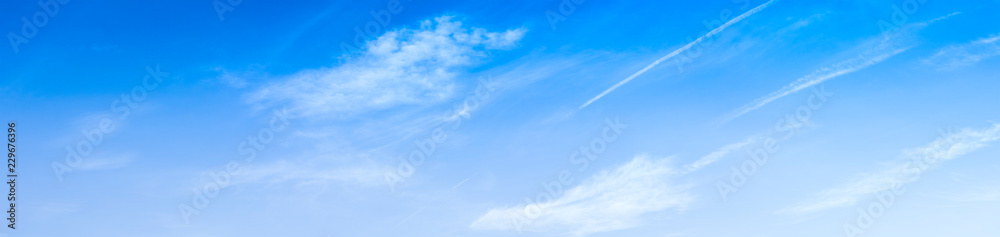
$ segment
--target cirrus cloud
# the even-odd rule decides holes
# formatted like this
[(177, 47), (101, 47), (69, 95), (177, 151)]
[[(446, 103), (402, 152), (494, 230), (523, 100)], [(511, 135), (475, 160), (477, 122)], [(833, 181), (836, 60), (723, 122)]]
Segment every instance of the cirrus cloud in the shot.
[(566, 191), (563, 195), (550, 201), (510, 207), (493, 208), (471, 224), (472, 229), (487, 230), (511, 230), (567, 234), (581, 236), (597, 233), (631, 228), (641, 225), (641, 215), (673, 208), (683, 209), (693, 201), (693, 197), (688, 193), (685, 187), (672, 184), (671, 180), (681, 172), (669, 165), (666, 159), (655, 160), (638, 155), (631, 161), (611, 170), (602, 171), (583, 183)]
[(262, 106), (287, 105), (293, 114), (301, 116), (318, 115), (350, 115), (402, 105), (425, 104), (439, 102), (452, 96), (464, 68), (478, 64), (485, 60), (490, 50), (508, 50), (514, 48), (527, 31), (523, 28), (512, 29), (500, 32), (492, 32), (484, 29), (463, 27), (462, 23), (449, 16), (443, 16), (421, 22), (419, 29), (401, 29), (388, 32), (368, 43), (361, 54), (350, 58), (344, 63), (334, 67), (303, 70), (279, 81), (261, 88), (249, 96), (249, 101)]

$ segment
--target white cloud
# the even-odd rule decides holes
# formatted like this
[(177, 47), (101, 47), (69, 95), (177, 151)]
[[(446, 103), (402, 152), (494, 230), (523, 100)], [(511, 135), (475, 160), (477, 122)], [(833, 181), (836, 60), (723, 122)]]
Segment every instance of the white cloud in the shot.
[(939, 50), (938, 52), (924, 61), (935, 66), (942, 70), (950, 70), (973, 64), (986, 59), (1000, 55), (1000, 35), (995, 35), (990, 37), (979, 39), (965, 44), (949, 46)]
[[(898, 164), (880, 172), (864, 175), (859, 179), (836, 188), (829, 189), (818, 193), (813, 201), (801, 203), (795, 206), (779, 211), (780, 213), (801, 214), (824, 210), (831, 208), (851, 206), (856, 204), (860, 200), (878, 192), (889, 190), (894, 186), (916, 181), (923, 172), (938, 165), (942, 162), (956, 158), (985, 146), (991, 142), (1000, 139), (1000, 124), (994, 124), (991, 128), (979, 130), (966, 129), (959, 132), (942, 137), (925, 146), (904, 151), (904, 155), (910, 158), (907, 162)], [(925, 162), (925, 166), (913, 162)]]
[(591, 99), (579, 107), (578, 109), (582, 109), (601, 98), (607, 94), (649, 70), (662, 62), (674, 57), (707, 39), (719, 33), (730, 26), (762, 10), (772, 4), (775, 0), (771, 0), (756, 7), (740, 15), (700, 37), (653, 62), (644, 68), (621, 81)]
[[(640, 216), (644, 214), (674, 208), (681, 209), (686, 207), (693, 199), (686, 191), (684, 187), (679, 187), (670, 183), (671, 178), (678, 175), (678, 171), (671, 167), (666, 160), (652, 160), (642, 156), (637, 156), (631, 161), (615, 169), (602, 171), (581, 184), (566, 191), (563, 195), (546, 202), (518, 206), (491, 209), (472, 224), (471, 228), (483, 230), (518, 230), (583, 236), (593, 233), (625, 229), (637, 226), (641, 223)], [(528, 221), (523, 225), (519, 225), (518, 218)]]
[(250, 96), (250, 101), (262, 104), (287, 103), (295, 115), (315, 115), (330, 114), (347, 115), (407, 104), (422, 104), (438, 102), (451, 96), (462, 69), (479, 63), (485, 59), (489, 50), (502, 50), (514, 48), (527, 31), (523, 28), (513, 29), (502, 32), (490, 32), (484, 29), (463, 27), (461, 21), (453, 21), (452, 17), (445, 16), (422, 22), (419, 29), (402, 29), (388, 32), (367, 44), (364, 52), (336, 67), (304, 70), (276, 83), (264, 87)]

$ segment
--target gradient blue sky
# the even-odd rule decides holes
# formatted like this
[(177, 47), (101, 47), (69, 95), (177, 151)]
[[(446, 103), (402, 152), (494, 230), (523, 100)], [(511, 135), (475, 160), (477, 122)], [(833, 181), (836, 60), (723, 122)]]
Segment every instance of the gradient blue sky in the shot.
[[(1000, 1), (665, 1), (291, 1), (145, 1), (55, 1), (58, 11), (47, 10), (32, 0), (0, 5), (0, 30), (23, 39), (0, 49), (0, 119), (19, 122), (18, 229), (0, 231), (10, 236), (774, 236), (997, 236), (1000, 232), (1000, 147), (1000, 102)], [(22, 16), (48, 18), (32, 37), (24, 37)], [(115, 126), (97, 143), (87, 138), (104, 120)], [(93, 151), (77, 160), (66, 157), (82, 143), (90, 143)], [(160, 83), (149, 87), (149, 68), (162, 71)], [(375, 34), (353, 43), (368, 24)], [(387, 13), (392, 18), (381, 22), (370, 13)], [(146, 92), (140, 101), (130, 95), (134, 91)], [(416, 151), (425, 158), (407, 161)]]

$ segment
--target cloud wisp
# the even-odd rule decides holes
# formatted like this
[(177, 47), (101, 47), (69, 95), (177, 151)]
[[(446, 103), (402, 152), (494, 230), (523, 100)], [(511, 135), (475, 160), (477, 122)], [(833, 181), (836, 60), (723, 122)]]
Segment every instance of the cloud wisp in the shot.
[(264, 106), (281, 103), (286, 105), (294, 115), (302, 116), (317, 115), (329, 115), (342, 116), (390, 108), (398, 105), (413, 104), (429, 104), (439, 102), (451, 96), (464, 69), (482, 62), (491, 50), (508, 50), (515, 47), (527, 31), (523, 28), (512, 29), (501, 32), (491, 32), (484, 29), (463, 27), (462, 23), (446, 15), (422, 22), (419, 29), (402, 29), (388, 32), (369, 43), (360, 55), (349, 58), (347, 62), (335, 67), (303, 70), (280, 81), (263, 87), (249, 95), (249, 102)]
[[(641, 215), (672, 208), (683, 209), (694, 200), (684, 187), (671, 184), (670, 180), (680, 173), (668, 164), (666, 159), (655, 160), (642, 156), (637, 156), (631, 161), (611, 170), (602, 171), (581, 184), (566, 191), (564, 195), (549, 201), (528, 205), (492, 209), (472, 223), (471, 228), (482, 230), (513, 230), (582, 236), (594, 233), (625, 229), (641, 224)], [(518, 219), (523, 218), (526, 213), (537, 213), (530, 222), (523, 226), (518, 226)]]
[(583, 109), (619, 87), (625, 84), (661, 63), (674, 57), (707, 39), (719, 33), (730, 26), (758, 12), (771, 5), (776, 0), (771, 0), (740, 15), (720, 26), (712, 30), (706, 34), (683, 46), (664, 56), (645, 67), (597, 95), (579, 107), (578, 109)]
[(874, 47), (853, 58), (840, 62), (829, 67), (825, 67), (798, 79), (776, 91), (755, 100), (729, 113), (718, 120), (719, 124), (726, 123), (761, 107), (780, 98), (817, 84), (867, 68), (906, 51), (916, 46), (916, 44), (908, 43), (913, 34), (933, 23), (947, 19), (960, 13), (956, 12), (924, 22), (920, 22), (902, 26), (898, 30), (886, 33), (886, 38), (880, 38)]
[(693, 172), (699, 170), (699, 169), (715, 162), (732, 152), (739, 150), (759, 140), (763, 136), (758, 135), (752, 136), (743, 141), (726, 145), (707, 155), (702, 157), (694, 162), (683, 167), (683, 173), (685, 174)]
[(568, 190), (564, 194), (559, 187), (556, 193), (548, 189), (550, 196), (556, 196), (547, 200), (511, 207), (493, 208), (472, 223), (471, 228), (481, 230), (510, 230), (579, 236), (584, 236), (595, 233), (627, 229), (642, 225), (641, 215), (671, 209), (683, 210), (694, 201), (693, 195), (688, 192), (688, 186), (675, 184), (670, 181), (701, 169), (736, 151), (761, 140), (762, 135), (755, 135), (738, 142), (723, 146), (690, 164), (677, 168), (668, 163), (669, 159), (651, 159), (642, 155), (637, 156), (631, 161), (616, 168), (600, 172), (581, 184)]
[(858, 71), (881, 62), (905, 51), (912, 47), (901, 47), (888, 42), (883, 42), (873, 49), (866, 51), (855, 57), (838, 63), (831, 66), (822, 68), (812, 73), (802, 77), (785, 86), (778, 90), (757, 99), (733, 111), (719, 119), (720, 123), (725, 123), (762, 107), (767, 104), (780, 98), (807, 88), (825, 81)]
[(949, 46), (939, 50), (940, 51), (924, 61), (937, 67), (941, 70), (952, 70), (979, 62), (993, 57), (1000, 56), (1000, 34), (989, 37), (978, 39), (968, 43)]
[(266, 165), (246, 167), (238, 181), (234, 181), (234, 184), (253, 183), (263, 183), (272, 184), (289, 182), (298, 186), (321, 185), (332, 183), (341, 184), (349, 184), (366, 187), (376, 187), (384, 184), (382, 174), (391, 168), (372, 165), (333, 166), (314, 164), (300, 164), (281, 160)]
[(931, 168), (938, 166), (945, 161), (954, 159), (983, 147), (996, 140), (1000, 139), (1000, 124), (994, 124), (991, 128), (977, 130), (966, 129), (942, 137), (925, 146), (906, 150), (902, 153), (908, 158), (907, 162), (894, 165), (880, 172), (867, 174), (856, 180), (835, 188), (828, 189), (818, 193), (812, 201), (804, 202), (794, 206), (780, 210), (779, 213), (792, 214), (805, 214), (840, 207), (852, 206), (862, 199), (868, 197), (872, 194), (888, 190), (917, 180), (922, 173)]
[(135, 158), (131, 155), (120, 155), (118, 156), (96, 157), (88, 159), (81, 164), (77, 169), (82, 171), (87, 170), (109, 170), (121, 168), (126, 166), (130, 164)]

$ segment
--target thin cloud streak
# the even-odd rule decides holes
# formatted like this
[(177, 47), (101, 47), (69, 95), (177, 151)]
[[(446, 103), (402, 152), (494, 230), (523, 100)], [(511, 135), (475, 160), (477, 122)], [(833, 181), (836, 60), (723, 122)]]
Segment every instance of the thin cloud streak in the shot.
[[(844, 207), (853, 205), (863, 198), (875, 193), (885, 191), (904, 184), (916, 181), (922, 173), (931, 168), (938, 166), (945, 161), (951, 160), (983, 147), (996, 140), (1000, 139), (1000, 124), (994, 124), (991, 128), (978, 130), (965, 129), (960, 132), (942, 137), (925, 146), (903, 151), (904, 155), (910, 157), (907, 162), (900, 163), (880, 172), (868, 174), (855, 181), (847, 183), (839, 187), (828, 189), (817, 194), (813, 201), (805, 202), (789, 208), (782, 209), (777, 213), (792, 214), (804, 214), (839, 207)], [(928, 162), (921, 165), (915, 162)]]
[(830, 67), (826, 67), (800, 78), (778, 90), (756, 100), (732, 112), (720, 119), (721, 123), (725, 123), (760, 108), (769, 103), (780, 98), (809, 87), (840, 76), (846, 75), (879, 63), (891, 57), (906, 51), (913, 47), (897, 47), (887, 43), (883, 43), (878, 47), (861, 54), (854, 58), (840, 62)]
[(1000, 55), (1000, 33), (989, 37), (976, 40), (965, 44), (948, 46), (942, 49), (925, 61), (929, 64), (937, 66), (939, 70), (951, 70), (970, 65)]
[(635, 78), (643, 74), (660, 63), (678, 55), (704, 40), (717, 34), (732, 25), (760, 11), (772, 4), (776, 0), (771, 0), (745, 13), (740, 15), (691, 42), (661, 58), (616, 84), (591, 99), (579, 107), (578, 109), (582, 109), (601, 98), (607, 94)]
[(683, 174), (687, 174), (698, 170), (703, 167), (713, 163), (732, 152), (740, 149), (744, 147), (757, 141), (761, 136), (757, 134), (756, 136), (752, 136), (747, 139), (743, 141), (731, 144), (721, 147), (717, 150), (705, 156), (694, 162), (683, 167)]
[(947, 19), (960, 13), (956, 12), (924, 22), (916, 23), (904, 26), (896, 32), (893, 32), (889, 39), (882, 40), (876, 47), (865, 52), (852, 59), (840, 62), (830, 67), (822, 68), (810, 74), (800, 78), (790, 84), (785, 86), (779, 90), (771, 93), (766, 96), (759, 98), (719, 119), (719, 124), (723, 124), (752, 111), (758, 109), (771, 102), (780, 98), (825, 81), (831, 79), (858, 71), (879, 63), (887, 59), (906, 51), (915, 46), (911, 44), (907, 46), (899, 46), (905, 44), (906, 36), (922, 29), (933, 23)]
[(563, 192), (555, 193), (557, 197), (541, 202), (525, 205), (493, 208), (474, 221), (470, 227), (477, 230), (522, 231), (552, 234), (582, 236), (603, 232), (633, 228), (642, 224), (644, 214), (671, 209), (681, 210), (686, 208), (694, 199), (685, 186), (675, 185), (673, 180), (679, 172), (668, 164), (668, 159), (652, 159), (637, 155), (633, 160), (612, 170), (605, 170), (593, 176), (586, 181)]

